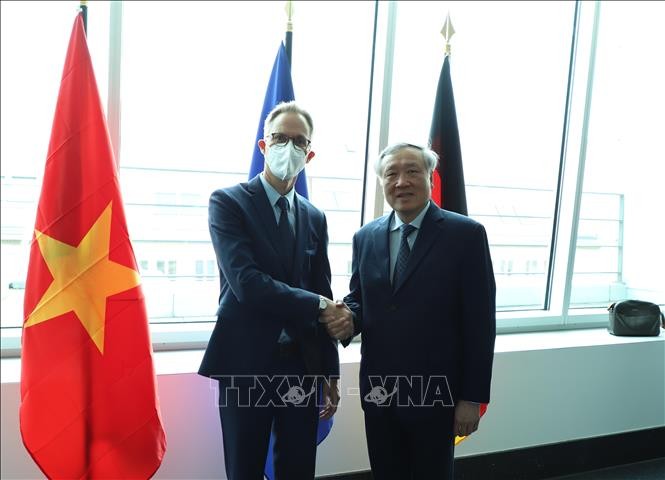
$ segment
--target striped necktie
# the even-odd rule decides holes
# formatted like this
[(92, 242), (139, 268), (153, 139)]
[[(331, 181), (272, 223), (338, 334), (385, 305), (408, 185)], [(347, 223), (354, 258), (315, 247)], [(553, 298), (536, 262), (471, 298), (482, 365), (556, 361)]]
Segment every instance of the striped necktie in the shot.
[(397, 287), (399, 279), (403, 276), (407, 268), (410, 249), (407, 238), (417, 228), (412, 225), (408, 224), (403, 224), (401, 227), (401, 241), (394, 269), (393, 278), (393, 288)]

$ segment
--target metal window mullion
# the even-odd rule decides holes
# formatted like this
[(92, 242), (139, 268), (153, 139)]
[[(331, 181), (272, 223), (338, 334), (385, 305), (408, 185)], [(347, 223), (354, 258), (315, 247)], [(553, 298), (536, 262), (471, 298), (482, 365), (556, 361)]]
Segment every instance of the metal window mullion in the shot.
[(365, 149), (364, 166), (361, 193), (360, 228), (364, 225), (365, 216), (367, 205), (367, 195), (369, 168), (368, 169), (369, 162), (370, 140), (372, 124), (372, 109), (374, 83), (375, 65), (377, 46), (377, 37), (379, 14), (379, 1), (375, 0), (372, 40), (372, 45), (368, 102), (367, 121), (365, 141)]
[[(386, 41), (381, 105), (380, 116), (380, 126), (378, 142), (378, 152), (384, 149), (387, 145), (389, 137), (393, 71), (397, 9), (397, 2), (393, 1), (389, 3), (388, 14), (388, 22), (386, 36)], [(377, 218), (383, 216), (384, 204), (384, 198), (382, 189), (379, 180), (375, 177), (374, 213), (373, 218)], [(373, 162), (370, 162), (371, 167), (373, 172)]]
[(564, 112), (564, 122), (563, 126), (557, 185), (555, 195), (555, 200), (554, 211), (552, 221), (552, 232), (549, 259), (548, 260), (548, 271), (546, 279), (545, 294), (543, 305), (543, 310), (550, 310), (552, 306), (552, 292), (555, 275), (555, 262), (557, 250), (557, 241), (560, 231), (559, 227), (561, 219), (561, 209), (563, 189), (565, 162), (569, 140), (569, 132), (573, 98), (573, 88), (575, 65), (576, 64), (580, 25), (580, 12), (581, 6), (579, 0), (575, 4), (573, 27), (573, 33), (571, 43), (566, 98)]
[(119, 170), (120, 162), (120, 106), (121, 66), (122, 28), (122, 1), (112, 1), (110, 7), (109, 50), (109, 69), (107, 109), (107, 122), (110, 139), (115, 157), (116, 165)]
[(622, 193), (619, 198), (619, 218), (618, 222), (619, 224), (618, 247), (618, 251), (617, 282), (623, 282), (623, 265), (624, 243), (624, 196)]
[(563, 297), (562, 314), (564, 326), (568, 323), (568, 316), (570, 299), (572, 292), (572, 283), (574, 270), (582, 195), (583, 189), (590, 113), (591, 108), (595, 67), (600, 10), (600, 1), (595, 1), (594, 8), (593, 26), (589, 58), (588, 73), (587, 77), (585, 98), (580, 147), (572, 220), (572, 226), (570, 234), (570, 239)]

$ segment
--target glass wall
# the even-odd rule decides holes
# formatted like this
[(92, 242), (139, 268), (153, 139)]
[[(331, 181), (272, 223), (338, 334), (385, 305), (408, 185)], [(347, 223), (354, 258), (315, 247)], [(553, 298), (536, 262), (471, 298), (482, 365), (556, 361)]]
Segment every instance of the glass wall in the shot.
[(392, 99), (390, 114), (390, 141), (427, 142), (438, 78), (442, 63), (445, 43), (440, 30), (449, 11), (455, 32), (451, 41), (451, 75), (456, 103), (469, 215), (485, 225), (490, 243), (497, 284), (497, 309), (543, 308), (545, 296), (565, 110), (575, 3), (569, 2), (400, 2), (397, 11)]
[[(35, 222), (37, 204), (64, 62), (73, 21), (78, 9), (78, 2), (62, 1), (6, 2), (0, 3), (0, 114), (0, 163), (1, 175), (0, 198), (0, 282), (1, 302), (0, 323), (1, 327), (20, 327), (23, 317), (23, 291), (29, 252), (28, 246)], [(99, 1), (88, 21), (88, 41), (100, 95), (104, 104), (107, 97), (110, 3)]]
[[(216, 309), (219, 285), (217, 269), (204, 269), (196, 266), (216, 264), (209, 238), (207, 220), (208, 197), (213, 190), (246, 180), (268, 78), (286, 25), (283, 2), (165, 2), (128, 2), (124, 5), (122, 83), (121, 178), (129, 225), (137, 257), (145, 267), (142, 273), (150, 317), (155, 322), (209, 320)], [(311, 202), (326, 212), (330, 235), (330, 255), (335, 296), (342, 297), (348, 289), (352, 233), (359, 227), (370, 74), (374, 12), (374, 2), (296, 2), (294, 16), (292, 75), (296, 99), (312, 113), (314, 124), (312, 149), (316, 154), (306, 169)], [(154, 23), (154, 8), (160, 8), (160, 23)], [(345, 34), (340, 36), (339, 25), (345, 25)], [(171, 272), (165, 269), (172, 262)]]
[[(352, 236), (361, 224), (364, 185), (374, 186), (372, 163), (381, 146), (371, 134), (368, 145), (368, 110), (374, 111), (369, 131), (379, 131), (382, 141), (426, 143), (444, 48), (440, 30), (449, 11), (456, 33), (452, 39), (451, 68), (459, 125), (470, 216), (487, 226), (496, 275), (498, 309), (505, 311), (498, 325), (536, 325), (526, 317), (547, 314), (548, 280), (551, 257), (565, 269), (573, 253), (552, 242), (555, 226), (578, 226), (570, 306), (597, 307), (627, 297), (665, 301), (659, 273), (665, 270), (665, 257), (657, 234), (663, 214), (662, 187), (664, 152), (663, 63), (655, 60), (664, 39), (657, 20), (664, 16), (662, 3), (614, 2), (602, 3), (585, 169), (578, 172), (573, 164), (560, 172), (564, 135), (580, 136), (580, 125), (565, 131), (576, 2), (295, 2), (292, 74), (296, 99), (312, 113), (315, 125), (313, 140), (314, 159), (307, 167), (310, 198), (328, 217), (334, 295), (341, 298), (348, 289)], [(283, 2), (122, 2), (122, 16), (114, 20), (122, 33), (120, 108), (120, 180), (131, 235), (144, 286), (151, 323), (212, 322), (218, 293), (218, 274), (207, 226), (208, 197), (213, 190), (246, 180), (267, 81), (287, 22)], [(3, 333), (21, 325), (23, 288), (36, 205), (66, 48), (78, 2), (2, 2), (2, 123), (2, 196), (1, 229)], [(88, 40), (104, 105), (108, 91), (110, 2), (90, 2)], [(584, 175), (579, 217), (557, 214), (558, 179)], [(562, 326), (568, 304), (549, 305)], [(589, 57), (579, 54), (574, 65), (579, 72), (589, 69)], [(588, 88), (584, 76), (571, 86), (581, 92)], [(373, 52), (376, 60), (373, 81), (374, 95), (370, 97)], [(374, 45), (375, 8), (378, 12), (377, 37)], [(366, 178), (365, 151), (371, 163)], [(375, 190), (368, 188), (366, 198), (375, 198)], [(390, 82), (390, 95), (380, 92)]]
[(597, 49), (596, 68), (590, 114), (584, 182), (570, 306), (579, 307), (607, 306), (611, 302), (628, 298), (634, 298), (661, 303), (665, 302), (665, 251), (663, 238), (665, 211), (664, 184), (665, 170), (665, 62), (660, 60), (665, 39), (661, 23), (665, 17), (665, 4), (661, 2), (604, 2), (601, 7)]

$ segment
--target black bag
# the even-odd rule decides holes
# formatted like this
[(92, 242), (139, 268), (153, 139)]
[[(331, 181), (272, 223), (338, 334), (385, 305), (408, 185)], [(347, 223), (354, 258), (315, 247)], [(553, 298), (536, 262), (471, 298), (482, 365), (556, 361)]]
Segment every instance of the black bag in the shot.
[(635, 300), (626, 300), (614, 303), (608, 307), (609, 315), (609, 324), (608, 329), (611, 334), (619, 336), (658, 336), (660, 332), (661, 319), (663, 319), (663, 315), (658, 305), (650, 302)]

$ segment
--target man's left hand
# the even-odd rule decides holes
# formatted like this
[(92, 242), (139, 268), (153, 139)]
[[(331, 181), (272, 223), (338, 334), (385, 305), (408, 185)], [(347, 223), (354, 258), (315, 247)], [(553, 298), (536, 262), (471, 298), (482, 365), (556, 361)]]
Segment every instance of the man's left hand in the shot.
[(453, 434), (459, 436), (467, 436), (474, 432), (478, 429), (480, 417), (480, 404), (460, 399), (455, 407), (454, 418), (454, 427)]

